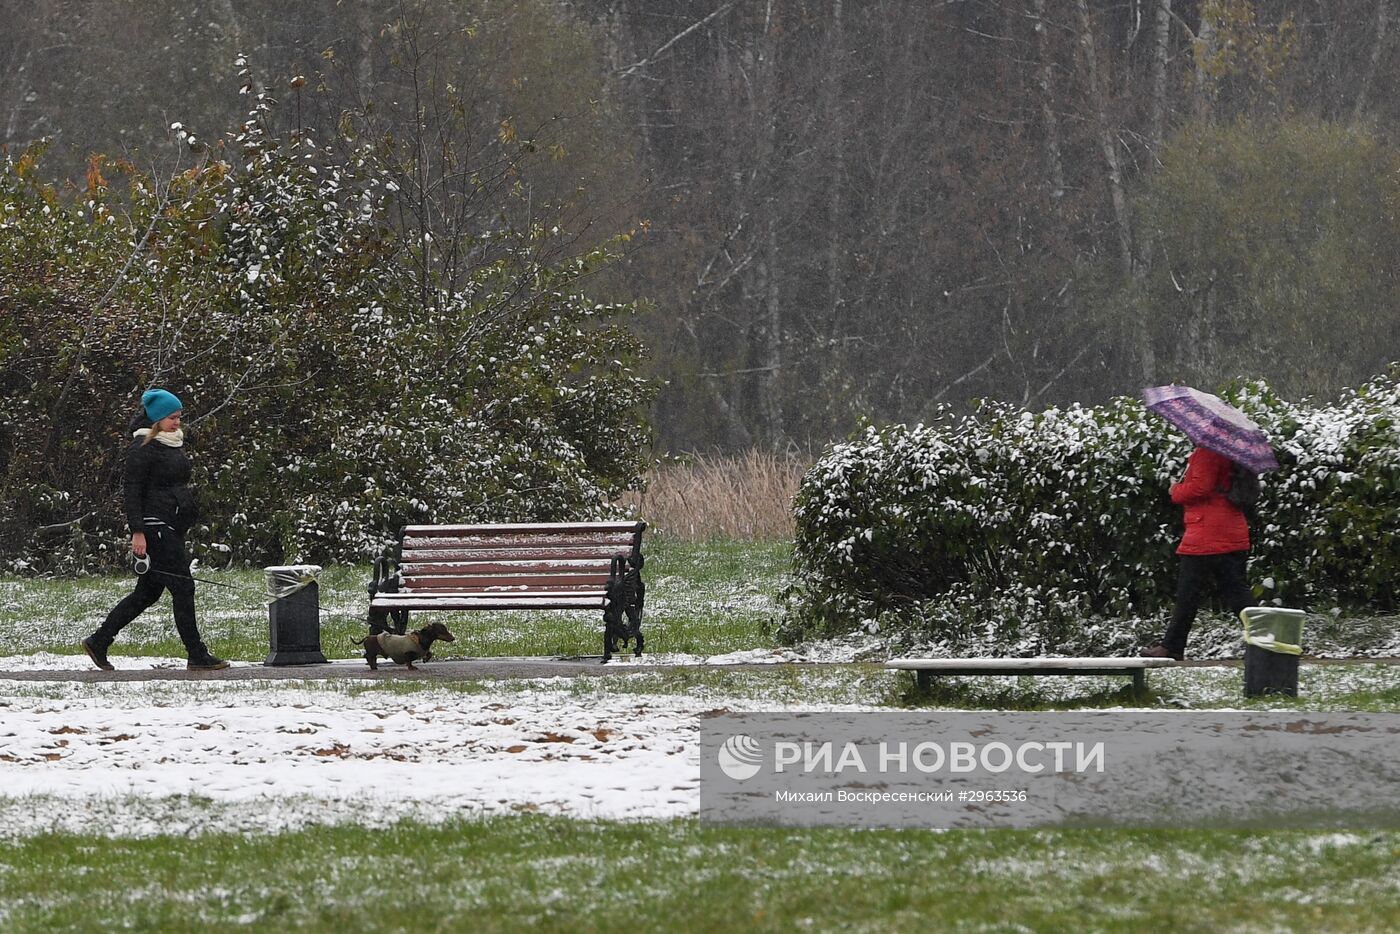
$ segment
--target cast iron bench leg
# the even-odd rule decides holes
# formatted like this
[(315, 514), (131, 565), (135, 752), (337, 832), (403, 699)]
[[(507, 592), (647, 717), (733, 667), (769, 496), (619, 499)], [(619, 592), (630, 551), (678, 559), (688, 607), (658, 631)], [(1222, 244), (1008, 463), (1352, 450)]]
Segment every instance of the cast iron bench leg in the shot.
[(1145, 669), (1134, 669), (1132, 673), (1134, 694), (1140, 699), (1146, 699), (1147, 693), (1145, 674)]
[(921, 692), (928, 692), (931, 688), (931, 672), (925, 669), (919, 669), (915, 671), (918, 690)]

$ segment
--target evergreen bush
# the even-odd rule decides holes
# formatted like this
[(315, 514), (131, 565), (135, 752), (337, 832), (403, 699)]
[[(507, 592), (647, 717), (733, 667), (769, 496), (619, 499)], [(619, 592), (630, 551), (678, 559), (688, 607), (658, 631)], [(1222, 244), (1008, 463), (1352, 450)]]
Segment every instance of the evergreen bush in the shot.
[[(838, 635), (863, 628), (957, 651), (1033, 654), (1121, 650), (1136, 637), (1110, 621), (1164, 614), (1172, 603), (1182, 511), (1170, 502), (1168, 488), (1181, 477), (1192, 446), (1181, 433), (1133, 399), (1119, 398), (1105, 405), (1032, 412), (988, 402), (963, 419), (944, 410), (931, 425), (871, 427), (828, 449), (805, 476), (796, 500), (794, 571), (783, 629), (789, 640)], [(1260, 383), (1238, 384), (1225, 394), (1260, 424), (1273, 441), (1283, 469), (1265, 476), (1252, 530), (1251, 578), (1258, 600), (1307, 609), (1340, 607), (1393, 611), (1400, 565), (1400, 367), (1329, 405), (1289, 404)]]

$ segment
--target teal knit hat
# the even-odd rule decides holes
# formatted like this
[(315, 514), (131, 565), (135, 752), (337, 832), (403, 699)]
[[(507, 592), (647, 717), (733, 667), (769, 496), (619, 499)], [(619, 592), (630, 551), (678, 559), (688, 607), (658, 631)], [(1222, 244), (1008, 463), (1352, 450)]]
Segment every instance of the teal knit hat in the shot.
[(183, 409), (183, 404), (174, 394), (162, 389), (149, 389), (142, 395), (142, 405), (147, 416), (153, 424)]

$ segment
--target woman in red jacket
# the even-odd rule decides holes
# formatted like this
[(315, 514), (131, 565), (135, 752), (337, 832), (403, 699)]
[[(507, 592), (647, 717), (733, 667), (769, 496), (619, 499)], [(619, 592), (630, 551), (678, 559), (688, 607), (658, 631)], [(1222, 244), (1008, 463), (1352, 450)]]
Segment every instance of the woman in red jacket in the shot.
[(1232, 461), (1225, 456), (1198, 446), (1191, 455), (1182, 481), (1172, 486), (1170, 492), (1173, 502), (1184, 507), (1185, 533), (1177, 550), (1180, 560), (1175, 613), (1161, 643), (1142, 650), (1140, 654), (1146, 657), (1183, 659), (1187, 640), (1207, 583), (1213, 578), (1219, 582), (1221, 595), (1235, 613), (1254, 603), (1253, 595), (1245, 577), (1250, 540), (1247, 521), (1241, 509), (1226, 498), (1225, 493), (1231, 486)]

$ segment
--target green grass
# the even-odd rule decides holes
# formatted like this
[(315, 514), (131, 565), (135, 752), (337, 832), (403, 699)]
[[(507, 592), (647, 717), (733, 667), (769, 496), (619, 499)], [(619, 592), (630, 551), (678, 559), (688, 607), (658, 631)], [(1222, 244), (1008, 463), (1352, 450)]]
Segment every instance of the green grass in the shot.
[[(648, 590), (643, 628), (649, 653), (718, 654), (775, 645), (776, 596), (788, 567), (790, 548), (786, 543), (679, 544), (658, 538), (648, 542), (646, 575)], [(5, 654), (29, 654), (40, 651), (77, 654), (77, 641), (94, 630), (133, 584), (130, 576), (65, 580), (23, 580), (0, 577), (0, 633), (6, 640)], [(459, 639), (439, 656), (594, 655), (602, 652), (600, 614), (584, 612), (515, 612), (434, 613)], [(268, 654), (268, 618), (261, 570), (197, 571), (196, 601), (201, 632), (213, 651), (232, 659), (261, 662)], [(350, 639), (364, 636), (368, 598), (365, 587), (371, 575), (368, 567), (328, 567), (320, 577), (322, 644), (328, 658), (345, 658), (359, 654)], [(108, 654), (183, 657), (183, 648), (175, 634), (168, 595), (124, 630)]]
[(1400, 913), (1400, 833), (1359, 834), (1132, 831), (870, 831), (714, 827), (693, 822), (597, 823), (524, 815), (435, 826), (401, 823), (381, 832), (340, 826), (251, 839), (238, 834), (125, 841), (47, 835), (14, 846), (0, 869), (0, 923), (6, 931), (109, 930), (514, 931), (654, 931), (967, 929), (971, 930), (1384, 931)]
[[(953, 930), (1386, 931), (1400, 912), (1400, 833), (1364, 833), (1087, 830), (934, 832), (714, 827), (693, 821), (589, 822), (525, 813), (427, 826), (405, 821), (382, 831), (359, 826), (323, 827), (275, 835), (243, 834), (216, 802), (161, 799), (150, 808), (200, 809), (215, 827), (204, 836), (125, 839), (63, 834), (0, 842), (0, 930), (269, 930), (356, 931), (673, 930)], [(743, 669), (679, 668), (574, 679), (565, 689), (575, 698), (634, 695), (649, 704), (673, 695), (723, 706), (792, 705), (1051, 710), (1138, 706), (1124, 678), (949, 678), (928, 696), (914, 691), (912, 675), (867, 664)], [(776, 596), (789, 562), (785, 544), (678, 545), (658, 539), (648, 548), (648, 650), (708, 655), (775, 645)], [(1149, 672), (1150, 704), (1164, 707), (1400, 711), (1400, 665), (1303, 665), (1300, 698), (1243, 699), (1236, 667), (1184, 668)], [(0, 630), (10, 654), (71, 651), (131, 585), (129, 577), (67, 581), (0, 580)], [(591, 614), (482, 614), (439, 614), (462, 639), (455, 649), (466, 655), (594, 654), (600, 629)], [(199, 573), (232, 587), (199, 586), (200, 621), (213, 648), (234, 658), (260, 662), (268, 650), (259, 571)], [(142, 704), (239, 703), (246, 682), (139, 683), (8, 682), (0, 708), (35, 698), (65, 700), (139, 693)], [(372, 695), (390, 706), (432, 694), (528, 694), (538, 682), (379, 681), (258, 682), (259, 691)], [(335, 567), (322, 574), (323, 642), (331, 658), (354, 654), (348, 638), (363, 632), (366, 568)], [(113, 654), (180, 656), (166, 599), (122, 634)]]

